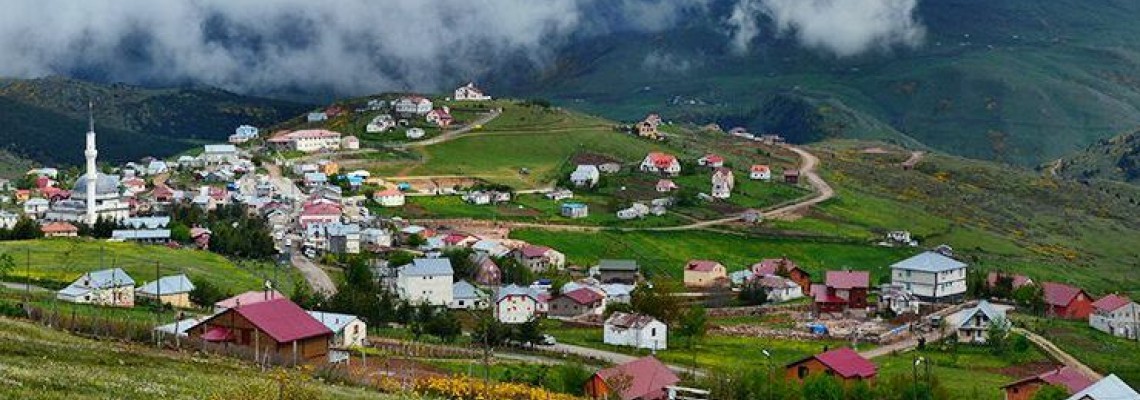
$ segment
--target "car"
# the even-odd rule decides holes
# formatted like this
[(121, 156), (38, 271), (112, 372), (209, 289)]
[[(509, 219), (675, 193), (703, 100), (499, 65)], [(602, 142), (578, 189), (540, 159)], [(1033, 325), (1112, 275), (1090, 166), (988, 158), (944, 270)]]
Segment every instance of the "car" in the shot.
[(538, 344), (540, 345), (547, 346), (552, 346), (557, 344), (557, 342), (556, 338), (551, 335), (547, 334), (543, 334), (542, 338)]

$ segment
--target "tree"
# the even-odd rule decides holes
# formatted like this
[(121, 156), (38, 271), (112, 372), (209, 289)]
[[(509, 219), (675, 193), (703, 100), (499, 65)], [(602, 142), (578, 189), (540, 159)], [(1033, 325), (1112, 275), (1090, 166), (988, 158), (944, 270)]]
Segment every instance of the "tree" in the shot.
[(513, 257), (507, 256), (494, 259), (495, 263), (499, 266), (502, 274), (502, 283), (506, 284), (528, 285), (535, 281), (535, 275), (533, 271)]
[(1031, 398), (1031, 400), (1063, 400), (1070, 397), (1068, 391), (1064, 386), (1054, 385), (1051, 384), (1040, 387), (1037, 391)]
[(815, 400), (844, 400), (844, 389), (837, 379), (831, 376), (821, 374), (817, 374), (806, 379), (802, 388), (803, 398)]
[(426, 333), (437, 337), (446, 342), (453, 342), (462, 332), (462, 328), (458, 319), (450, 312), (445, 311), (435, 313), (426, 325)]
[(496, 319), (488, 312), (483, 312), (476, 321), (476, 325), (472, 333), (472, 341), (481, 345), (496, 346), (504, 342), (509, 336), (509, 328)]
[(92, 227), (91, 235), (96, 238), (111, 238), (113, 231), (119, 227), (117, 222), (113, 219), (99, 216)]
[(706, 334), (708, 326), (708, 320), (706, 311), (701, 305), (693, 305), (689, 310), (681, 315), (678, 326), (677, 333), (678, 335), (686, 338), (687, 343), (687, 347), (692, 348), (695, 341), (701, 338)]
[(415, 255), (407, 251), (401, 250), (390, 252), (387, 257), (390, 266), (401, 266), (409, 264), (415, 259)]
[(1034, 314), (1040, 315), (1044, 313), (1046, 305), (1045, 304), (1043, 288), (1037, 285), (1025, 285), (1013, 291), (1013, 298), (1019, 305), (1027, 309)]
[(1004, 318), (997, 318), (992, 320), (987, 328), (986, 344), (990, 346), (992, 352), (996, 355), (1005, 355), (1009, 349), (1009, 336), (1010, 326), (1008, 321)]
[(631, 305), (634, 311), (654, 317), (667, 324), (677, 321), (681, 308), (680, 298), (675, 296), (676, 288), (673, 283), (663, 280), (659, 280), (649, 284), (638, 286), (631, 294)]
[(422, 235), (418, 234), (411, 234), (407, 239), (407, 245), (411, 247), (418, 247), (423, 245), (426, 243), (426, 239)]
[(185, 224), (177, 222), (170, 223), (171, 239), (180, 243), (186, 243), (190, 242), (191, 238), (190, 233), (190, 229)]
[(194, 288), (189, 292), (189, 297), (192, 302), (206, 308), (212, 307), (217, 302), (230, 296), (212, 283), (211, 281), (202, 279), (195, 279), (192, 281)]
[(760, 283), (758, 279), (754, 279), (747, 282), (742, 286), (738, 294), (738, 298), (743, 305), (751, 306), (765, 304), (768, 300), (767, 295), (767, 291)]
[(994, 285), (990, 289), (991, 295), (998, 298), (1008, 299), (1012, 297), (1013, 291), (1013, 276), (1000, 272), (996, 274), (996, 279)]
[(519, 325), (513, 332), (512, 339), (517, 342), (526, 344), (532, 346), (536, 343), (542, 342), (543, 334), (540, 324), (541, 321), (537, 318), (532, 318), (524, 323)]
[(443, 256), (449, 259), (453, 269), (456, 279), (468, 279), (474, 276), (476, 266), (469, 256), (474, 252), (469, 248), (461, 248), (450, 248), (443, 252)]

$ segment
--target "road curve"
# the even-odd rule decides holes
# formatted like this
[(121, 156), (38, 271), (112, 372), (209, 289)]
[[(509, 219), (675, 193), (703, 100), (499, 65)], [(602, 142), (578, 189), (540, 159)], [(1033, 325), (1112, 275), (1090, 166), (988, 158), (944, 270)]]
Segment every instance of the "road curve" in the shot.
[(1055, 360), (1065, 365), (1078, 371), (1095, 382), (1103, 378), (1103, 376), (1057, 346), (1047, 339), (1037, 334), (1015, 326), (1012, 331), (1023, 335), (1042, 350), (1050, 355)]
[(768, 211), (764, 213), (764, 218), (786, 218), (804, 210), (834, 197), (834, 190), (825, 180), (820, 177), (817, 171), (819, 160), (815, 155), (799, 147), (789, 145), (784, 147), (789, 150), (795, 152), (801, 159), (800, 171), (801, 177), (805, 177), (817, 195), (799, 202)]
[(321, 293), (327, 296), (331, 296), (337, 293), (337, 289), (335, 284), (327, 273), (309, 259), (295, 252), (291, 257), (291, 264), (300, 271), (313, 290)]
[(446, 132), (436, 137), (426, 140), (408, 143), (403, 147), (423, 147), (437, 144), (452, 140), (463, 134), (471, 131), (477, 126), (481, 126), (497, 118), (501, 113), (501, 109), (495, 109), (460, 128)]

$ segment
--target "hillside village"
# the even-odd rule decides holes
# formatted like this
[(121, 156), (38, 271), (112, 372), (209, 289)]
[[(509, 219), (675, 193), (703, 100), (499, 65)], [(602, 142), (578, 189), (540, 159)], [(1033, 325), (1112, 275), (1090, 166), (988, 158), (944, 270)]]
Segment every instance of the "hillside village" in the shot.
[[(619, 154), (581, 145), (553, 166), (496, 166), (494, 173), (409, 175), (414, 167), (372, 168), (372, 160), (399, 154), (403, 163), (419, 149), (471, 138), (518, 134), (496, 125), (551, 106), (494, 99), (471, 82), (446, 95), (390, 94), (336, 103), (273, 127), (238, 126), (227, 143), (210, 144), (171, 159), (148, 158), (115, 166), (98, 164), (97, 121), (90, 121), (83, 170), (43, 166), (3, 185), (2, 237), (11, 240), (135, 243), (146, 248), (217, 253), (233, 259), (263, 260), (300, 273), (304, 280), (287, 292), (275, 278), (233, 294), (218, 289), (218, 284), (179, 270), (139, 276), (109, 261), (42, 290), (50, 298), (33, 303), (27, 297), (37, 273), (20, 269), (18, 252), (5, 275), (9, 293), (2, 298), (24, 306), (15, 315), (52, 324), (46, 304), (162, 315), (146, 323), (146, 340), (163, 346), (224, 354), (262, 365), (345, 366), (345, 374), (366, 387), (375, 373), (400, 377), (399, 389), (415, 389), (416, 375), (482, 377), (492, 352), (507, 366), (510, 355), (536, 357), (559, 366), (572, 357), (587, 373), (567, 387), (561, 395), (621, 399), (712, 399), (727, 393), (804, 393), (829, 385), (848, 393), (896, 390), (928, 398), (969, 388), (983, 392), (978, 398), (1032, 399), (1037, 391), (1061, 391), (1067, 399), (1136, 399), (1137, 371), (1089, 367), (1083, 355), (1051, 343), (1048, 329), (1086, 329), (1091, 339), (1128, 346), (1140, 340), (1140, 304), (1120, 293), (1100, 292), (1003, 269), (984, 268), (946, 244), (923, 241), (901, 225), (858, 247), (889, 249), (891, 258), (875, 265), (825, 265), (793, 256), (752, 257), (748, 266), (726, 262), (724, 251), (708, 250), (667, 270), (646, 267), (643, 259), (581, 258), (548, 244), (512, 237), (511, 230), (533, 229), (577, 233), (628, 232), (661, 233), (714, 228), (747, 238), (744, 228), (798, 218), (837, 194), (817, 170), (817, 156), (775, 134), (753, 134), (742, 128), (695, 127), (727, 145), (699, 148), (684, 140), (681, 129), (651, 112), (642, 121), (605, 127), (606, 140), (630, 142), (632, 150)], [(961, 355), (998, 365), (977, 382), (960, 379), (972, 365), (942, 364)], [(735, 388), (716, 368), (756, 368), (752, 388)], [(402, 352), (405, 366), (388, 369), (366, 361)], [(543, 387), (522, 375), (495, 379)], [(450, 369), (431, 363), (433, 358), (460, 359)], [(920, 154), (897, 167), (910, 170), (922, 162)], [(447, 358), (415, 353), (429, 348)]]

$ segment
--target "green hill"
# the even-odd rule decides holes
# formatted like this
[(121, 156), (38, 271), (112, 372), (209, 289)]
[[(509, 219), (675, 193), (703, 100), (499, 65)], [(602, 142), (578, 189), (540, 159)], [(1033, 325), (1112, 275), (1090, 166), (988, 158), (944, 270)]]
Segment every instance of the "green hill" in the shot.
[(1140, 129), (1108, 139), (1100, 139), (1094, 144), (1089, 146), (1084, 150), (1062, 158), (1056, 166), (1056, 172), (1061, 175), (1079, 179), (1101, 179), (1114, 180), (1132, 183), (1140, 183)]
[(287, 102), (243, 96), (213, 88), (151, 89), (121, 84), (100, 84), (58, 77), (27, 80), (0, 79), (0, 121), (6, 128), (0, 135), (6, 150), (23, 158), (43, 163), (77, 163), (81, 161), (84, 135), (87, 129), (87, 106), (89, 99), (96, 102), (95, 113), (101, 161), (120, 161), (136, 159), (146, 156), (167, 156), (206, 142), (224, 141), (238, 125), (247, 124), (263, 127), (303, 112), (307, 106)]
[(776, 131), (802, 143), (830, 137), (877, 138), (910, 145), (915, 141), (952, 154), (1031, 166), (1063, 155), (1140, 123), (1140, 46), (1132, 39), (1140, 33), (1131, 16), (1140, 14), (1140, 3), (1120, 0), (1092, 3), (1070, 0), (1045, 2), (1025, 0), (993, 2), (951, 0), (921, 2), (916, 17), (926, 28), (927, 36), (920, 48), (875, 52), (843, 59), (804, 48), (789, 38), (764, 39), (746, 56), (737, 56), (728, 49), (721, 21), (713, 16), (695, 16), (662, 33), (641, 35), (623, 32), (583, 41), (560, 53), (558, 62), (536, 74), (535, 83), (519, 89), (520, 94), (541, 93), (563, 104), (619, 120), (632, 120), (654, 110), (671, 119), (749, 126), (753, 130)]

